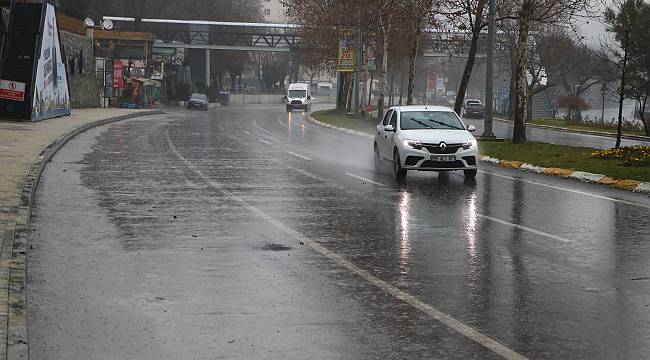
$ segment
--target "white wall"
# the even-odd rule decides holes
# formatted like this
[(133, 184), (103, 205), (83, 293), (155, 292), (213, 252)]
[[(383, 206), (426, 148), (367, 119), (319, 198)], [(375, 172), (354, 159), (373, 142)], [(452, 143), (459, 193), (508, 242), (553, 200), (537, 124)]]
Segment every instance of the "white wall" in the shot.
[(284, 13), (284, 7), (279, 0), (261, 0), (262, 8), (262, 13), (264, 17), (264, 21), (268, 23), (287, 23), (287, 19)]

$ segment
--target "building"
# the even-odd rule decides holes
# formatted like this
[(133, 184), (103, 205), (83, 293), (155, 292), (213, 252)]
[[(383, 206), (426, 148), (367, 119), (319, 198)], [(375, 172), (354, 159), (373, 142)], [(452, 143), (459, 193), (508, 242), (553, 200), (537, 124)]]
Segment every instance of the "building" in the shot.
[(262, 6), (262, 13), (265, 23), (287, 23), (287, 18), (284, 12), (285, 8), (280, 0), (261, 0)]

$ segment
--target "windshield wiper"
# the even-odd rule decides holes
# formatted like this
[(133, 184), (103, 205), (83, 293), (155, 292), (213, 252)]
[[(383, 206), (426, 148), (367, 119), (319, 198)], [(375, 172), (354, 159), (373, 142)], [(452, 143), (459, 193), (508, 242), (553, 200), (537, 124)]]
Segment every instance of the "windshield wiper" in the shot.
[[(461, 128), (459, 128), (452, 125), (447, 124), (443, 122), (438, 121), (431, 119), (427, 120), (429, 121), (457, 130), (464, 130)], [(432, 127), (429, 125), (423, 122), (412, 118), (411, 120), (415, 121), (416, 122), (429, 128), (429, 129), (433, 129), (435, 130), (437, 128)]]
[(432, 127), (429, 125), (423, 122), (416, 119), (411, 118), (411, 120), (424, 126), (430, 129), (434, 129), (434, 130), (437, 128)]
[(431, 119), (429, 121), (442, 125), (443, 125), (456, 130), (464, 130), (461, 128), (455, 127), (455, 126), (438, 121)]

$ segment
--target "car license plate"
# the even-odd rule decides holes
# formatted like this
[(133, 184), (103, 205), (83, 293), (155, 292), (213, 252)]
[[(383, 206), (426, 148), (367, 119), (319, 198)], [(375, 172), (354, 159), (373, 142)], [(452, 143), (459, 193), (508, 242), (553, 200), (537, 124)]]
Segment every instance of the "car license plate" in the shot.
[(451, 155), (432, 155), (430, 159), (431, 161), (448, 162), (454, 161), (456, 160), (455, 156)]

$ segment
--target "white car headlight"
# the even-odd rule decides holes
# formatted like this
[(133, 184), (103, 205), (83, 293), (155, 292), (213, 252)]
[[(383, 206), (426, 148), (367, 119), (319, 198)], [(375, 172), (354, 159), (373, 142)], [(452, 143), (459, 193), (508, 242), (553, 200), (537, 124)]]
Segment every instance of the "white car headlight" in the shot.
[(420, 141), (410, 140), (403, 140), (403, 144), (404, 146), (409, 147), (420, 150), (422, 149), (422, 144)]
[(464, 141), (462, 145), (464, 150), (477, 148), (477, 140), (473, 139), (472, 140)]

